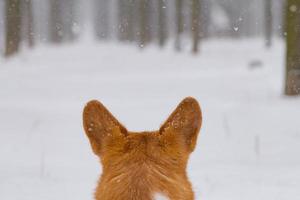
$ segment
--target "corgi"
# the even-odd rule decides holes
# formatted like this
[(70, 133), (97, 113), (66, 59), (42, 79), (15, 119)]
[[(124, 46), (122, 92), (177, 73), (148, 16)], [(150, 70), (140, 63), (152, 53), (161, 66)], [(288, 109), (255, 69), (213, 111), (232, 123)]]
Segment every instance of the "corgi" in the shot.
[(181, 102), (160, 128), (156, 131), (130, 132), (98, 101), (94, 100), (88, 102), (83, 111), (83, 124), (85, 132), (90, 142), (92, 150), (100, 159), (102, 166), (102, 174), (95, 192), (95, 200), (156, 200), (160, 199), (167, 200), (194, 200), (194, 195), (191, 184), (187, 176), (186, 168), (189, 156), (195, 148), (198, 135), (202, 122), (202, 114), (198, 101), (191, 97), (187, 97)]

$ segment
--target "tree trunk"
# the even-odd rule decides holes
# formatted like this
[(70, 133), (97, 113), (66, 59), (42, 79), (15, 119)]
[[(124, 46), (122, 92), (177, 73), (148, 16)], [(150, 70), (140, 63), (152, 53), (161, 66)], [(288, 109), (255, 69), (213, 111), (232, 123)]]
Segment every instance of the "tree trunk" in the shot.
[(199, 24), (200, 28), (199, 33), (200, 39), (202, 38), (206, 38), (210, 36), (209, 29), (210, 23), (211, 25), (210, 18), (210, 14), (212, 9), (211, 8), (212, 4), (210, 0), (198, 0), (200, 1), (199, 6), (200, 14), (199, 18), (200, 16)]
[(272, 43), (272, 30), (273, 24), (272, 7), (272, 0), (265, 0), (265, 37), (266, 47), (271, 47)]
[(192, 5), (191, 12), (192, 10), (191, 17), (191, 27), (193, 43), (193, 47), (192, 49), (193, 53), (197, 53), (198, 52), (199, 36), (200, 38), (199, 34), (200, 18), (200, 0), (192, 0), (192, 2), (191, 7)]
[(61, 17), (63, 18), (62, 21), (64, 21), (63, 26), (63, 30), (64, 36), (67, 40), (72, 41), (73, 41), (77, 38), (75, 26), (79, 24), (78, 23), (76, 19), (76, 3), (78, 3), (77, 0), (64, 0), (63, 3), (64, 3), (63, 11), (64, 15)]
[(50, 37), (50, 41), (54, 43), (59, 43), (63, 41), (63, 37), (64, 35), (63, 31), (62, 10), (61, 0), (50, 0)]
[(295, 95), (300, 94), (300, 0), (288, 0), (287, 8), (286, 21), (287, 34), (286, 41), (287, 48), (286, 69), (286, 81), (285, 94), (288, 95)]
[(109, 26), (109, 1), (107, 0), (94, 0), (94, 18), (95, 22), (94, 25), (96, 35), (98, 39), (104, 39), (108, 38)]
[(21, 31), (21, 22), (20, 7), (21, 5), (20, 0), (6, 0), (6, 41), (5, 56), (8, 57), (18, 52), (20, 43)]
[(118, 10), (119, 14), (119, 26), (118, 24), (119, 32), (119, 39), (123, 41), (133, 41), (135, 37), (134, 33), (135, 29), (135, 27), (134, 25), (136, 20), (135, 17), (136, 5), (136, 0), (119, 0), (118, 4), (119, 6)]
[(118, 2), (119, 8), (118, 6), (119, 23), (119, 27), (118, 25), (119, 31), (119, 39), (123, 41), (129, 41), (130, 30), (129, 25), (129, 8), (130, 8), (129, 4), (129, 0), (119, 0)]
[(136, 0), (127, 0), (128, 19), (128, 36), (127, 36), (129, 41), (134, 41), (135, 35), (134, 36), (135, 32), (135, 24), (136, 20), (135, 18), (136, 6), (135, 8), (136, 4)]
[(165, 0), (158, 0), (158, 30), (159, 40), (159, 44), (162, 48), (165, 45), (167, 32), (166, 23), (166, 5)]
[(22, 2), (23, 4), (22, 9), (23, 7), (22, 14), (23, 22), (23, 26), (25, 30), (25, 33), (26, 37), (25, 37), (29, 47), (33, 47), (34, 45), (34, 25), (33, 16), (32, 1), (30, 0), (23, 0)]
[(140, 40), (139, 44), (140, 48), (143, 48), (149, 40), (149, 34), (148, 13), (148, 0), (139, 0), (140, 2), (139, 6), (139, 10), (140, 14), (139, 13), (140, 21), (140, 28), (139, 32), (140, 36)]
[(176, 50), (180, 51), (181, 49), (181, 35), (183, 32), (183, 14), (182, 12), (183, 8), (182, 10), (183, 1), (181, 0), (176, 0), (175, 11), (176, 9), (176, 37), (175, 46)]
[(279, 33), (281, 38), (286, 38), (287, 22), (287, 11), (288, 13), (287, 4), (288, 4), (287, 0), (286, 0), (282, 2), (282, 6), (281, 13), (282, 11), (281, 21), (282, 19), (281, 26), (280, 33)]

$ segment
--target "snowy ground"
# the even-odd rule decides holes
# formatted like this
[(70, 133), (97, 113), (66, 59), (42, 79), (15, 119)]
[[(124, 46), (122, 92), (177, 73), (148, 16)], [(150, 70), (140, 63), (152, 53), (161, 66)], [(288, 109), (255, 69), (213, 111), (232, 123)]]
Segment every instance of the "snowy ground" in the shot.
[(300, 194), (300, 120), (300, 98), (283, 98), (282, 91), (284, 52), (283, 45), (280, 41), (269, 51), (265, 51), (262, 46), (263, 42), (258, 40), (234, 41), (218, 41), (204, 42), (200, 56), (194, 56), (189, 53), (176, 53), (168, 49), (162, 51), (152, 47), (141, 52), (133, 47), (111, 44), (94, 44), (90, 41), (71, 46), (39, 48), (32, 52), (20, 55), (8, 61), (0, 60), (0, 200), (7, 200), (75, 200), (92, 199), (92, 193), (101, 170), (96, 157), (93, 155), (82, 128), (81, 114), (84, 104), (91, 99), (99, 99), (131, 130), (148, 130), (157, 129), (177, 104), (186, 96), (195, 96), (200, 102), (203, 110), (204, 122), (196, 151), (192, 156), (189, 165), (189, 174), (198, 199), (211, 200), (290, 200), (299, 198)]

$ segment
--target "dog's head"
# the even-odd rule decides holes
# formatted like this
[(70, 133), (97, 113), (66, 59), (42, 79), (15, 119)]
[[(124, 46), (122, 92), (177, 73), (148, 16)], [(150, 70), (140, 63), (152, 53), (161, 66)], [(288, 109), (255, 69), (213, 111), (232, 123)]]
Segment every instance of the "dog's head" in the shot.
[(93, 150), (101, 159), (104, 170), (109, 168), (137, 166), (140, 164), (149, 164), (153, 163), (171, 170), (181, 169), (185, 170), (189, 154), (194, 150), (202, 121), (201, 111), (198, 103), (194, 98), (188, 97), (182, 101), (161, 127), (158, 131), (146, 132), (130, 132), (98, 101), (94, 100), (89, 102), (84, 109), (83, 116), (83, 122), (85, 131), (90, 141)]

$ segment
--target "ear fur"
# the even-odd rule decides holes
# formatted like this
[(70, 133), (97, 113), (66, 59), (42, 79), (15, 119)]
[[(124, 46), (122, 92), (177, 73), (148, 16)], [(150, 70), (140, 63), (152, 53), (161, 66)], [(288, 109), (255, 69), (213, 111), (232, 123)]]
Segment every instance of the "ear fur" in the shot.
[(202, 121), (202, 115), (200, 107), (196, 99), (195, 99), (191, 97), (187, 97), (181, 102), (161, 127), (160, 132), (162, 135), (167, 131), (171, 129), (176, 135), (177, 133), (179, 137), (185, 141), (183, 141), (187, 146), (188, 149), (191, 153), (194, 149), (196, 144), (198, 134), (201, 127)]
[[(122, 134), (125, 136), (127, 135), (127, 131), (125, 127), (120, 123), (117, 120), (100, 102), (96, 100), (91, 100), (93, 101), (88, 102), (84, 109), (83, 114), (83, 124), (85, 132), (89, 139), (93, 150), (95, 154), (100, 155), (102, 151), (103, 141), (109, 136), (113, 136), (118, 133)], [(115, 130), (117, 129), (118, 131)]]

